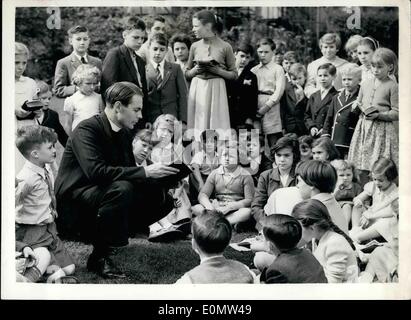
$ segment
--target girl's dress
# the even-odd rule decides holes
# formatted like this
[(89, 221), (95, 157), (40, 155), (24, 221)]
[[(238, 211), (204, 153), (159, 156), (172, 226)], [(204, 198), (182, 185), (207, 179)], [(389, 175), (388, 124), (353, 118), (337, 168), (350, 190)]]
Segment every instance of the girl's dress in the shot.
[[(360, 117), (355, 129), (349, 150), (348, 159), (357, 169), (370, 171), (373, 165), (379, 158), (384, 157), (388, 158), (394, 161), (398, 169), (399, 159), (399, 144), (398, 133), (393, 121), (382, 121), (377, 119), (371, 120), (366, 119), (365, 115), (361, 113)], [(372, 78), (363, 82), (357, 100), (362, 111), (372, 106), (377, 108), (381, 112), (392, 110), (399, 110), (398, 97), (398, 84), (393, 80), (389, 78), (376, 86), (376, 79)]]
[[(230, 129), (230, 122), (228, 102), (225, 80), (219, 76), (206, 72), (195, 76), (191, 81), (188, 102), (188, 121), (187, 128), (196, 129), (194, 136), (198, 141), (201, 132), (207, 129), (224, 130)], [(198, 61), (207, 61), (214, 60), (220, 67), (229, 71), (235, 71), (235, 57), (231, 45), (217, 37), (214, 37), (206, 41), (203, 39), (196, 42), (191, 46), (188, 66), (190, 70)]]

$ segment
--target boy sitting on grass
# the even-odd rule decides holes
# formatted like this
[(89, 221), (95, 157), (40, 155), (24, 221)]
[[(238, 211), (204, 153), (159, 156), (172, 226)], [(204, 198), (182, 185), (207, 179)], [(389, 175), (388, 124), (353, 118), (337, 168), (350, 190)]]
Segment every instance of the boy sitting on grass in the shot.
[(260, 281), (267, 283), (327, 283), (323, 268), (309, 250), (296, 248), (302, 236), (302, 228), (298, 221), (294, 218), (288, 215), (276, 214), (270, 216), (266, 217), (264, 224), (263, 231), (264, 237), (267, 242), (271, 252), (276, 257), (269, 267), (264, 269), (260, 277)]
[(224, 250), (229, 244), (232, 234), (232, 228), (226, 218), (220, 213), (210, 212), (198, 216), (193, 220), (192, 227), (192, 248), (200, 257), (200, 265), (185, 273), (176, 283), (179, 284), (199, 284), (222, 283), (256, 283), (256, 276), (243, 264), (234, 260), (226, 259), (223, 255)]

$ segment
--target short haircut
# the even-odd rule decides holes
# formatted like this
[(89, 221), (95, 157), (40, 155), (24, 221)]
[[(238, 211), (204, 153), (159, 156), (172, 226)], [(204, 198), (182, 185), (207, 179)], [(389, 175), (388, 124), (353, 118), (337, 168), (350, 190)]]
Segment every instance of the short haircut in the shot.
[(361, 35), (355, 34), (356, 35), (352, 35), (347, 41), (344, 47), (347, 52), (355, 50), (358, 46), (360, 42), (363, 38)]
[(312, 145), (314, 141), (314, 138), (310, 135), (302, 135), (304, 136), (300, 136), (298, 139), (300, 145), (305, 144), (307, 144), (311, 149), (312, 147)]
[(96, 79), (97, 83), (100, 80), (101, 72), (96, 66), (93, 66), (89, 64), (80, 64), (74, 72), (72, 76), (72, 83), (75, 85), (79, 85), (87, 78), (92, 78)]
[(317, 139), (315, 139), (312, 145), (312, 148), (316, 147), (320, 147), (324, 149), (327, 152), (328, 156), (328, 161), (332, 161), (339, 158), (340, 154), (334, 143), (330, 138), (325, 136), (326, 137), (321, 137)]
[(165, 18), (164, 17), (159, 15), (155, 15), (154, 17), (148, 18), (146, 20), (146, 24), (145, 22), (146, 28), (150, 30), (152, 28), (156, 21), (160, 22), (165, 24), (166, 22)]
[(136, 95), (143, 97), (143, 92), (138, 86), (133, 83), (123, 81), (125, 82), (119, 82), (115, 83), (108, 88), (105, 92), (105, 99), (107, 107), (112, 107), (117, 101), (122, 103), (123, 105), (127, 106), (130, 102), (133, 96)]
[(21, 154), (27, 159), (32, 151), (40, 146), (41, 144), (50, 142), (54, 144), (57, 142), (57, 135), (53, 129), (44, 126), (36, 125), (29, 125), (21, 128), (17, 129), (16, 145)]
[(70, 38), (75, 34), (84, 32), (87, 33), (89, 32), (87, 28), (85, 26), (77, 25), (69, 29), (67, 33)]
[(15, 42), (15, 55), (22, 55), (26, 56), (27, 60), (29, 57), (29, 50), (25, 44), (19, 42)]
[(204, 252), (208, 254), (218, 254), (222, 253), (229, 244), (232, 234), (232, 229), (230, 224), (226, 218), (220, 213), (211, 212), (209, 213), (204, 213), (198, 216), (193, 220), (192, 225), (192, 231), (194, 239), (200, 249)]
[(288, 51), (284, 54), (283, 59), (284, 60), (290, 61), (292, 60), (296, 61), (296, 55), (295, 51)]
[(334, 191), (337, 180), (337, 173), (334, 167), (328, 162), (316, 160), (307, 160), (298, 164), (296, 168), (296, 175), (300, 176), (303, 181), (310, 186), (317, 188), (320, 192), (327, 193), (331, 193)]
[(353, 174), (353, 182), (357, 182), (359, 180), (357, 176), (356, 171), (354, 164), (345, 160), (340, 159), (336, 159), (330, 162), (333, 167), (338, 171), (340, 171), (351, 170)]
[(341, 75), (352, 75), (358, 79), (362, 80), (361, 79), (362, 75), (362, 71), (360, 67), (357, 64), (353, 63), (346, 63), (339, 70)]
[(299, 144), (297, 139), (294, 139), (290, 137), (286, 137), (284, 136), (277, 140), (276, 144), (271, 148), (270, 153), (272, 158), (275, 159), (275, 154), (280, 151), (280, 150), (285, 148), (289, 148), (292, 150), (293, 158), (293, 167), (298, 163), (300, 159)]
[(266, 239), (273, 243), (280, 251), (287, 251), (296, 248), (296, 247), (302, 236), (302, 228), (298, 220), (293, 217), (289, 215), (279, 214), (274, 214), (266, 217), (263, 221), (263, 233)]
[(137, 30), (145, 31), (146, 29), (146, 25), (143, 20), (135, 16), (131, 16), (133, 17), (128, 17), (124, 25), (124, 31), (128, 31)]
[(174, 53), (174, 44), (180, 42), (178, 43), (182, 43), (186, 44), (186, 45), (189, 50), (191, 46), (191, 42), (190, 38), (186, 35), (182, 33), (178, 33), (173, 36), (172, 37), (170, 40), (170, 44), (173, 51)]
[(167, 36), (161, 33), (157, 33), (152, 36), (149, 41), (149, 46), (151, 46), (151, 44), (155, 42), (162, 46), (168, 47), (168, 41)]
[(50, 87), (46, 82), (39, 80), (40, 81), (36, 81), (36, 86), (38, 91), (38, 95), (41, 94), (47, 93), (47, 92), (51, 91)]
[(374, 163), (372, 167), (371, 172), (376, 175), (384, 175), (388, 180), (392, 182), (393, 181), (398, 177), (398, 172), (397, 168), (395, 164), (391, 159), (386, 159), (388, 158), (381, 157)]
[(153, 139), (153, 131), (149, 129), (143, 129), (139, 131), (138, 131), (135, 136), (133, 142), (139, 140), (140, 140), (154, 146), (155, 142)]
[(319, 43), (320, 48), (321, 48), (323, 44), (335, 44), (337, 50), (340, 49), (341, 45), (341, 40), (340, 36), (336, 33), (326, 33), (320, 38)]
[(253, 56), (254, 52), (254, 50), (253, 46), (248, 43), (243, 42), (238, 45), (236, 52), (240, 52), (239, 51), (246, 53), (244, 54), (250, 54), (248, 55)]
[(307, 71), (304, 65), (300, 63), (294, 63), (290, 66), (289, 73), (289, 74), (295, 76), (296, 78), (298, 74), (303, 73), (306, 78), (307, 76)]
[(257, 44), (257, 48), (258, 48), (263, 45), (267, 45), (270, 46), (270, 47), (273, 52), (276, 48), (276, 44), (274, 42), (271, 38), (263, 38), (259, 40)]
[(324, 69), (322, 70), (327, 70), (328, 72), (331, 76), (335, 76), (337, 71), (335, 66), (333, 64), (329, 63), (325, 63), (321, 65), (320, 65), (317, 70), (317, 75), (318, 73), (318, 71)]

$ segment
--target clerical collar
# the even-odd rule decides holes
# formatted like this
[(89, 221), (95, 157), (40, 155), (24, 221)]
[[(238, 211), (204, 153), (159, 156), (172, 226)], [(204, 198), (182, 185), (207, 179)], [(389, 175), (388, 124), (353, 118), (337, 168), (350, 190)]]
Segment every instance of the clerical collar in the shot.
[(114, 132), (119, 132), (122, 128), (118, 126), (113, 122), (110, 119), (107, 114), (106, 112), (106, 114), (107, 118), (110, 124), (111, 128)]

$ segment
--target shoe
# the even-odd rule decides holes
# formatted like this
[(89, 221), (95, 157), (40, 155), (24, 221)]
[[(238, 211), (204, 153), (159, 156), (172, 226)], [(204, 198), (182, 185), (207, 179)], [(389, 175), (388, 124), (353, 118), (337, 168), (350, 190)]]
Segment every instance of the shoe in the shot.
[(178, 224), (174, 224), (174, 225), (176, 228), (178, 230), (182, 232), (186, 235), (190, 234), (191, 232), (191, 221), (189, 220)]
[(109, 256), (105, 257), (96, 258), (91, 254), (87, 262), (87, 269), (92, 272), (96, 273), (101, 276), (101, 277), (110, 279), (119, 278), (126, 278), (126, 275), (120, 270), (116, 267), (113, 261)]
[(181, 240), (185, 238), (185, 234), (182, 231), (178, 230), (176, 226), (172, 225), (170, 227), (163, 229), (161, 229), (151, 233), (150, 234), (148, 238), (148, 241), (153, 242), (170, 242), (178, 240)]

